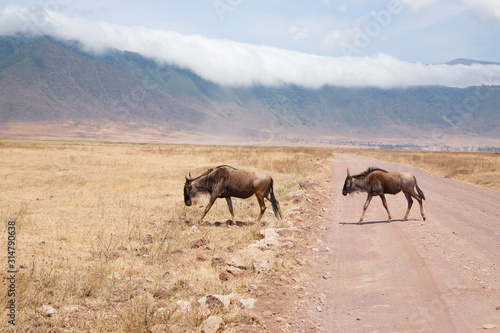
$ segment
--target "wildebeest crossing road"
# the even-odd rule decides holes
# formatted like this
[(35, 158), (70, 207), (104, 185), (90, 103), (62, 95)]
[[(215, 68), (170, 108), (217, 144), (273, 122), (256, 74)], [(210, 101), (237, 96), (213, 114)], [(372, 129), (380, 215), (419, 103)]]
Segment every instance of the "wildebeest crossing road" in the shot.
[[(331, 170), (331, 202), (327, 204), (329, 214), (322, 237), (323, 247), (318, 254), (312, 281), (307, 282), (301, 296), (309, 298), (309, 304), (298, 303), (292, 330), (296, 332), (451, 332), (500, 331), (500, 194), (436, 176), (415, 168), (349, 155), (337, 154)], [(370, 205), (362, 225), (356, 224), (367, 195), (341, 196), (347, 168), (354, 172), (361, 172), (371, 165), (391, 171), (409, 172), (416, 176), (426, 198), (426, 221), (422, 221), (418, 209), (412, 210), (408, 221), (402, 222), (406, 209), (406, 200), (403, 194), (387, 197), (387, 202), (394, 219), (392, 223), (387, 223), (385, 208), (379, 203)]]

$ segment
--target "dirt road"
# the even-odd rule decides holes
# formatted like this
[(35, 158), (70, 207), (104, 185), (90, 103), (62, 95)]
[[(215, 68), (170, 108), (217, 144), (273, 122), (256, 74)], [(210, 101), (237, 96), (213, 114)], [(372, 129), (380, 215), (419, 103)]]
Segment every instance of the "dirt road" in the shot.
[[(315, 258), (316, 263), (312, 280), (305, 282), (298, 296), (294, 319), (290, 327), (291, 332), (473, 332), (477, 331), (500, 332), (500, 194), (439, 177), (414, 168), (349, 155), (337, 154), (331, 172), (332, 201), (325, 205), (329, 212), (322, 233), (322, 244)], [(403, 194), (385, 196), (394, 221), (386, 223), (387, 215), (379, 198), (375, 197), (367, 211), (363, 225), (357, 225), (367, 195), (342, 196), (341, 192), (347, 168), (355, 175), (370, 166), (376, 166), (392, 171), (403, 171), (413, 173), (425, 195), (424, 208), (428, 219), (424, 222), (420, 216), (417, 202), (414, 203), (408, 222), (401, 222), (407, 205)]]

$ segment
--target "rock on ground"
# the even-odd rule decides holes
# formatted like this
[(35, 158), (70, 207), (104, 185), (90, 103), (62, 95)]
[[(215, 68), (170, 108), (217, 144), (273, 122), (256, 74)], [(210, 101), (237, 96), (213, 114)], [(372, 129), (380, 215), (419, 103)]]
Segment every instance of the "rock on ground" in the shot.
[(205, 320), (201, 327), (201, 333), (216, 333), (221, 332), (224, 328), (224, 322), (222, 318), (215, 316), (211, 316), (206, 320)]

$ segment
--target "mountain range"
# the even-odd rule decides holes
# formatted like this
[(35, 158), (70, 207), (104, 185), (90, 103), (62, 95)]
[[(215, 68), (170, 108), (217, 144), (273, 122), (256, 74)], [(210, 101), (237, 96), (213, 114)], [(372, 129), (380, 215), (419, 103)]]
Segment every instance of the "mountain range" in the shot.
[[(187, 69), (167, 64), (159, 64), (138, 54), (124, 51), (110, 50), (104, 54), (85, 53), (77, 43), (60, 42), (49, 37), (29, 38), (18, 36), (2, 36), (0, 40), (0, 137), (23, 138), (63, 138), (100, 140), (256, 144), (307, 144), (361, 142), (407, 143), (440, 146), (459, 139), (472, 144), (497, 143), (500, 138), (500, 86), (453, 88), (438, 86), (421, 86), (395, 89), (365, 88), (351, 88), (328, 86), (315, 90), (293, 85), (236, 87), (222, 86), (206, 80)], [(482, 63), (473, 60), (457, 59), (448, 65)]]

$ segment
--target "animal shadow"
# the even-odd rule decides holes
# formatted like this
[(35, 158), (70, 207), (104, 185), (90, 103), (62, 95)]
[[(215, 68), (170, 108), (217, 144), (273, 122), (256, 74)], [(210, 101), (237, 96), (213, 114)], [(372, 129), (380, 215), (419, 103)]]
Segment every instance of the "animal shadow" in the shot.
[(234, 224), (233, 221), (229, 219), (224, 222), (220, 222), (218, 221), (213, 224), (213, 226), (217, 227), (226, 226), (232, 226), (234, 225), (240, 227), (247, 226), (251, 224), (243, 221), (236, 221)]
[(385, 224), (399, 222), (403, 222), (417, 221), (417, 219), (408, 219), (405, 221), (402, 220), (404, 219), (394, 219), (389, 222), (387, 220), (371, 221), (365, 221), (360, 224), (357, 222), (339, 222), (340, 225), (356, 225), (362, 226), (360, 225), (379, 224)]

